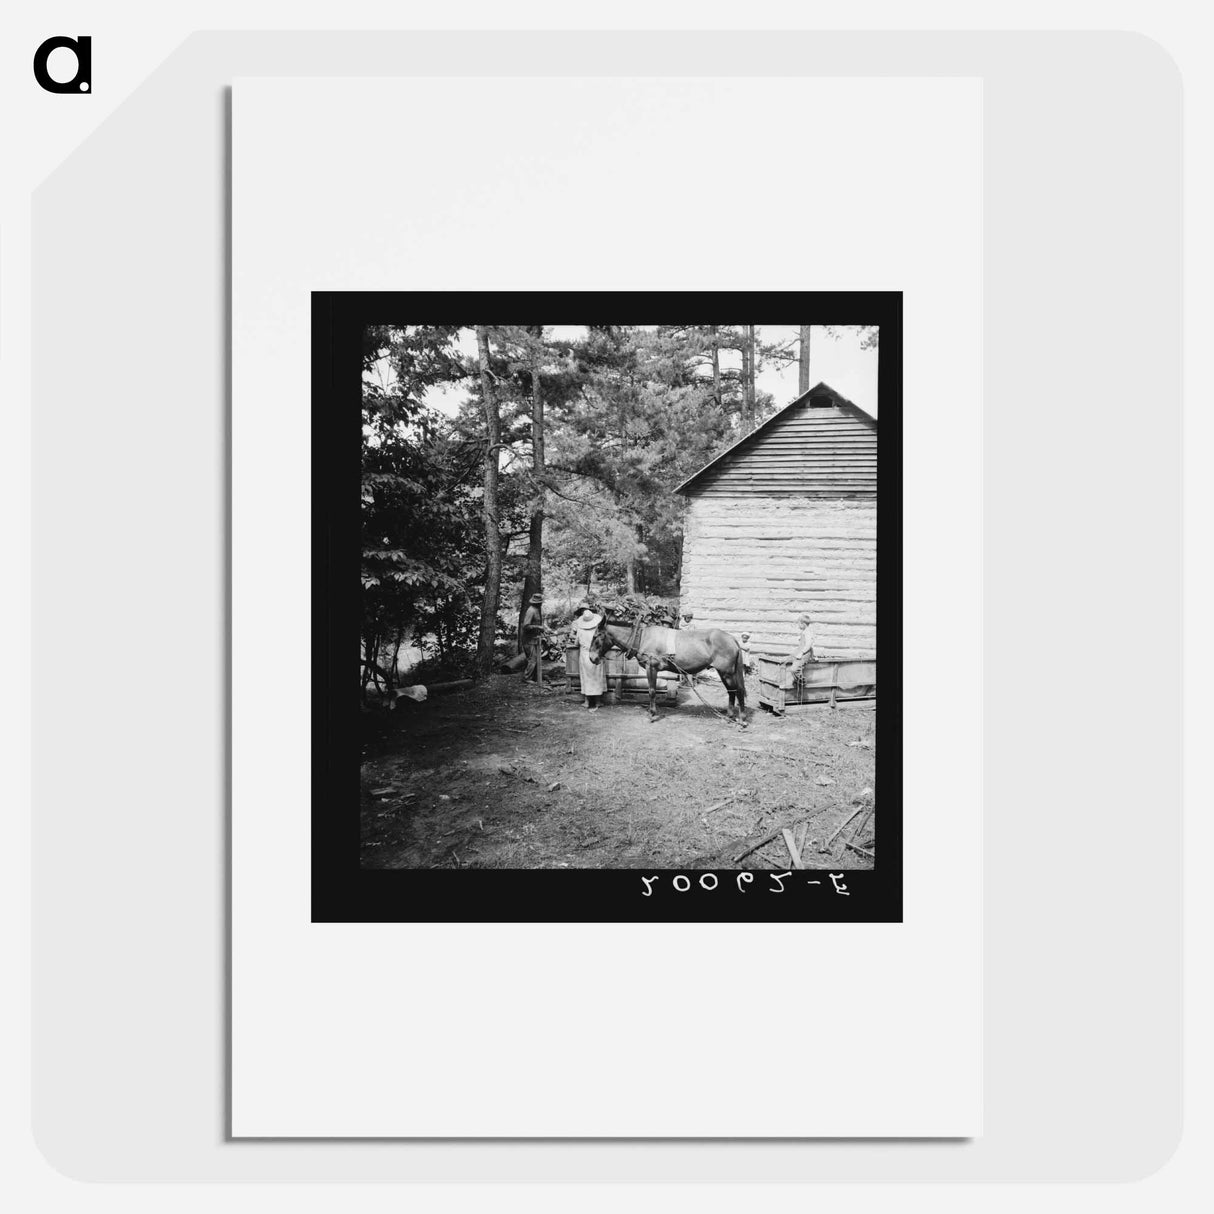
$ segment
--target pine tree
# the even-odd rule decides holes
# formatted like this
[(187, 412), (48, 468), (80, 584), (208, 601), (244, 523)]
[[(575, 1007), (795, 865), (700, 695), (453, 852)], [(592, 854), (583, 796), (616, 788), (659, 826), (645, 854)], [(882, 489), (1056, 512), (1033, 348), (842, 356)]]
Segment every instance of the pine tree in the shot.
[(544, 404), (540, 377), (543, 352), (543, 326), (532, 326), (528, 353), (530, 362), (531, 402), (532, 474), (534, 484), (535, 502), (530, 515), (528, 533), (528, 550), (518, 618), (518, 650), (523, 651), (522, 621), (532, 596), (542, 592), (543, 533), (545, 498)]
[(499, 406), (490, 363), (490, 351), (487, 326), (480, 325), (476, 327), (482, 402), (486, 426), (486, 445), (484, 457), (482, 508), (486, 557), (486, 569), (477, 654), (477, 669), (483, 675), (492, 671), (502, 571), (502, 543), (498, 513), (499, 465), (501, 447)]

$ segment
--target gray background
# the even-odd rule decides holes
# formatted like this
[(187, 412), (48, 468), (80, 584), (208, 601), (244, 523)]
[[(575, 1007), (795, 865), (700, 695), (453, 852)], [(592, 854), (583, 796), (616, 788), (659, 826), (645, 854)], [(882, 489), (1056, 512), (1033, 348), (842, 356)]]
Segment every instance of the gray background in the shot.
[[(35, 676), (34, 1119), (38, 1144), (54, 1166), (76, 1179), (1120, 1180), (1144, 1177), (1167, 1161), (1180, 1136), (1181, 83), (1172, 60), (1149, 39), (1123, 34), (219, 34), (193, 35), (34, 194), (35, 656), (76, 643), (88, 656), (89, 697), (65, 713), (61, 683)], [(985, 1102), (985, 1136), (973, 1142), (226, 1142), (227, 728), (227, 84), (235, 75), (570, 74), (615, 75), (979, 75), (985, 80)], [(963, 687), (907, 691), (964, 706)]]

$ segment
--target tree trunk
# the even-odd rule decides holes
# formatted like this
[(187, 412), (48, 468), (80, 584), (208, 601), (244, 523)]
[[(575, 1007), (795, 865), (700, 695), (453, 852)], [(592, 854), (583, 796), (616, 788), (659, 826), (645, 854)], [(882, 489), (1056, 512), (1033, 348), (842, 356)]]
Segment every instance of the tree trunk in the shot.
[(747, 364), (748, 355), (745, 337), (745, 326), (743, 326), (742, 335), (740, 342), (741, 366), (739, 373), (739, 431), (743, 436), (748, 432), (747, 419), (747, 385), (748, 381)]
[(528, 553), (520, 602), (517, 626), (517, 650), (521, 653), (525, 651), (522, 623), (532, 596), (538, 593), (542, 595), (541, 575), (543, 510), (536, 510), (531, 515), (529, 525)]
[(399, 677), (399, 656), (404, 636), (404, 630), (398, 628), (394, 639), (391, 663), (388, 669), (390, 677), (389, 687), (393, 688), (397, 685)]
[(754, 326), (748, 325), (742, 327), (741, 353), (742, 357), (741, 384), (742, 394), (740, 424), (741, 434), (748, 434), (754, 427)]
[(710, 328), (711, 340), (713, 396), (719, 417), (722, 410), (722, 398), (718, 327), (714, 325)]
[(800, 325), (799, 379), (798, 395), (804, 395), (810, 389), (810, 352), (811, 338), (809, 325)]
[(375, 633), (368, 633), (363, 635), (363, 663), (361, 673), (361, 697), (364, 704), (367, 699), (367, 690), (373, 676), (375, 637)]
[(478, 344), (480, 377), (486, 425), (487, 448), (485, 453), (483, 479), (483, 518), (486, 548), (486, 572), (477, 657), (477, 669), (483, 675), (491, 673), (493, 666), (493, 653), (499, 604), (502, 567), (502, 546), (498, 515), (498, 491), (500, 443), (500, 419), (498, 402), (492, 379), (487, 326), (477, 325), (476, 330)]
[(749, 429), (754, 430), (756, 422), (756, 325), (747, 325), (748, 363), (747, 402)]
[(535, 326), (533, 331), (535, 339), (531, 360), (533, 465), (537, 503), (530, 517), (528, 554), (518, 619), (518, 651), (524, 652), (522, 621), (532, 596), (542, 592), (542, 565), (545, 492), (542, 479), (544, 471), (544, 410), (539, 371), (541, 354), (542, 326)]

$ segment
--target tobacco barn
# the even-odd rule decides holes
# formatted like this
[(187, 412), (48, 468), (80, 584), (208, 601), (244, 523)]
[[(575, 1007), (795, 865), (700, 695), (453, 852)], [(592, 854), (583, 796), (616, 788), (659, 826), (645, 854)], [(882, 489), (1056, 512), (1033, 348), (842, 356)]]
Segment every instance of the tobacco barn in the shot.
[(811, 614), (819, 658), (876, 658), (877, 420), (821, 382), (743, 438), (674, 490), (686, 498), (679, 610), (694, 612), (694, 627), (721, 627), (737, 635), (749, 630), (753, 650), (791, 651), (797, 639), (796, 617), (804, 611)]

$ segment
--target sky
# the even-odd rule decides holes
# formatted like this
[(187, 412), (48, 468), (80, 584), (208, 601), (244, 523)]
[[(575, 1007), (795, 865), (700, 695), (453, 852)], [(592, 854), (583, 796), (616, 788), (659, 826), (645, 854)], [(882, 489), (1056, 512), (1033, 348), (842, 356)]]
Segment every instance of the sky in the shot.
[[(860, 350), (858, 336), (847, 330), (836, 340), (814, 325), (811, 329), (810, 386), (824, 382), (875, 417), (878, 413), (877, 386), (878, 350)], [(798, 366), (795, 361), (786, 365), (773, 365), (761, 370), (755, 379), (758, 392), (770, 392), (778, 409), (798, 396)], [(435, 389), (427, 395), (426, 402), (452, 416), (467, 393), (464, 387)], [(800, 326), (756, 326), (757, 340), (763, 343), (795, 343)], [(585, 327), (574, 325), (545, 326), (558, 339), (575, 339), (585, 334)], [(471, 358), (477, 355), (474, 330), (466, 329), (460, 333), (459, 346)], [(721, 351), (722, 367), (737, 368), (740, 363), (740, 352)]]

